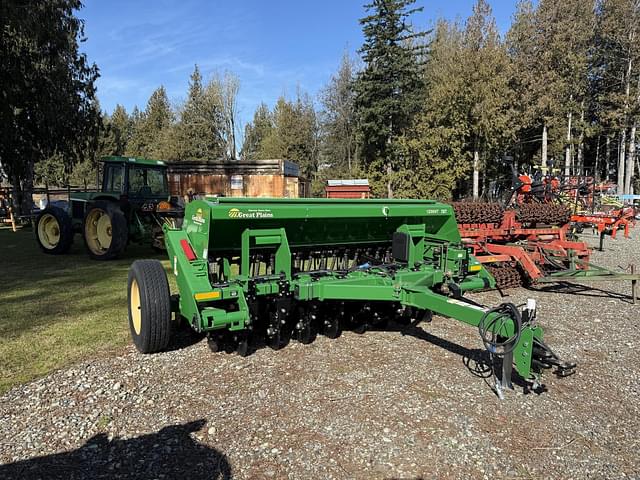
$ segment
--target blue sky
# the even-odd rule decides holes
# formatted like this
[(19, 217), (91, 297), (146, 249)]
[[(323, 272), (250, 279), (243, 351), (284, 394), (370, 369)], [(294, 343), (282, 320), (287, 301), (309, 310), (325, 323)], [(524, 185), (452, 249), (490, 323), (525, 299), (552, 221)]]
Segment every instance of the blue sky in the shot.
[[(172, 102), (178, 103), (185, 98), (190, 73), (197, 62), (206, 80), (215, 72), (232, 71), (239, 77), (241, 84), (238, 101), (240, 119), (243, 124), (250, 120), (257, 105), (263, 101), (271, 106), (282, 93), (293, 98), (298, 88), (315, 97), (336, 70), (345, 49), (354, 54), (363, 41), (358, 19), (364, 15), (363, 0), (284, 1), (280, 0), (180, 0), (85, 0), (85, 6), (78, 15), (85, 20), (86, 40), (82, 47), (91, 61), (99, 66), (101, 74), (98, 84), (98, 97), (104, 110), (110, 113), (118, 102), (129, 111), (136, 105), (143, 110), (152, 91), (160, 85), (164, 85)], [(417, 4), (424, 7), (424, 12), (416, 16), (414, 22), (418, 27), (429, 28), (438, 18), (465, 19), (471, 12), (474, 0), (421, 0)], [(515, 8), (515, 1), (489, 0), (501, 32), (507, 30)]]

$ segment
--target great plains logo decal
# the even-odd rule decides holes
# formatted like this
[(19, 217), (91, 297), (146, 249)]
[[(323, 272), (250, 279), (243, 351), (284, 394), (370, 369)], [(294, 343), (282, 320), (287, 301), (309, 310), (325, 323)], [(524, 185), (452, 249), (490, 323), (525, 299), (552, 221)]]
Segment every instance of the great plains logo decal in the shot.
[(205, 220), (203, 216), (203, 212), (202, 208), (198, 208), (196, 211), (195, 215), (192, 216), (192, 220), (195, 224), (199, 225), (203, 225), (205, 222)]
[(271, 210), (267, 209), (250, 209), (246, 211), (242, 211), (237, 208), (231, 208), (228, 213), (229, 218), (238, 219), (256, 219), (273, 218), (273, 214)]

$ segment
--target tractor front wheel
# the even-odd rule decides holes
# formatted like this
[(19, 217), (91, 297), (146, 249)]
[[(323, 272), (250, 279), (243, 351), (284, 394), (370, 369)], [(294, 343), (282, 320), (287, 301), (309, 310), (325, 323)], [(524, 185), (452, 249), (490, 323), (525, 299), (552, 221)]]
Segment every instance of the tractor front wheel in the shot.
[(171, 328), (171, 304), (169, 287), (166, 275), (161, 263), (156, 260), (136, 260), (130, 268), (128, 278), (129, 327), (134, 344), (141, 353), (152, 353), (160, 351), (167, 347), (169, 340)]
[(35, 231), (38, 244), (44, 253), (56, 255), (63, 254), (68, 252), (73, 242), (74, 233), (71, 219), (65, 210), (54, 206), (50, 206), (43, 210), (37, 217)]
[(126, 246), (128, 238), (128, 231), (126, 218), (118, 206), (111, 202), (105, 201), (98, 201), (89, 207), (84, 220), (83, 231), (86, 249), (90, 257), (96, 260), (109, 260), (114, 258), (123, 252)]

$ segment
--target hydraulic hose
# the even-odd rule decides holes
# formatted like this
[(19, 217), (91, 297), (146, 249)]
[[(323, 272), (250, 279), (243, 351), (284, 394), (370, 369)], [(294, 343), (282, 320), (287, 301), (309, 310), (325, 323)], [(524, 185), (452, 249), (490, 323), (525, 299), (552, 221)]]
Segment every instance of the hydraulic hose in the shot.
[[(478, 327), (480, 336), (485, 347), (491, 354), (498, 356), (503, 356), (513, 351), (520, 338), (522, 330), (522, 319), (519, 309), (512, 303), (504, 303), (486, 311), (480, 321)], [(508, 322), (514, 323), (514, 332), (512, 336), (503, 340), (499, 340), (499, 334)]]

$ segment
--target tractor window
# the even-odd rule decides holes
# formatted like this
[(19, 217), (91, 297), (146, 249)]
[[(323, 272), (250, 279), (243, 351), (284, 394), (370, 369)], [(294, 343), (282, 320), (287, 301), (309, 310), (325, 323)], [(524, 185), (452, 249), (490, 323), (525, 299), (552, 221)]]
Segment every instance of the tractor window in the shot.
[(104, 176), (103, 190), (106, 192), (122, 192), (123, 182), (123, 167), (120, 165), (106, 165)]
[(168, 195), (168, 189), (164, 169), (131, 166), (129, 172), (129, 195), (136, 195), (145, 196), (154, 195)]

